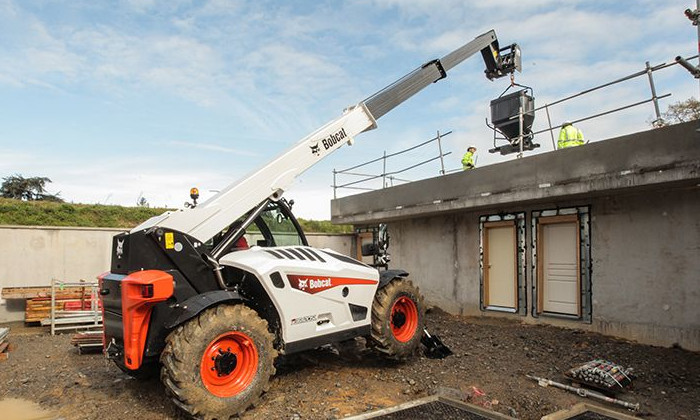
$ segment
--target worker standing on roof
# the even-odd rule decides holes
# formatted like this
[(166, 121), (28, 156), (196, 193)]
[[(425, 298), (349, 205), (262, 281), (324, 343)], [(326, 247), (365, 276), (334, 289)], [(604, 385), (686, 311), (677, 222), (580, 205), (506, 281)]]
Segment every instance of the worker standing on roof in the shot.
[(475, 146), (470, 146), (467, 151), (464, 155), (462, 159), (463, 170), (475, 169), (475, 166), (474, 154), (477, 150)]
[(565, 121), (562, 125), (558, 141), (558, 149), (579, 146), (584, 144), (584, 138), (581, 130), (577, 128), (572, 125), (571, 121)]

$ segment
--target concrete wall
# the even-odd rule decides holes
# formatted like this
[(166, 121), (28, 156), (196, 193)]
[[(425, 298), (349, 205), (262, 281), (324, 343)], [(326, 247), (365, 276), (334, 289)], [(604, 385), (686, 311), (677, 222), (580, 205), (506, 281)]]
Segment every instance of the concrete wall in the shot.
[(684, 347), (700, 351), (700, 217), (700, 187), (630, 196), (613, 196), (597, 201), (592, 210), (593, 302), (594, 328), (598, 331), (654, 344), (669, 345), (677, 342)]
[[(550, 208), (591, 205), (592, 309), (593, 320), (591, 324), (542, 316), (538, 318), (480, 310), (479, 217), (490, 212), (464, 212), (390, 222), (392, 268), (405, 268), (430, 303), (456, 314), (478, 316), (504, 316), (532, 323), (547, 323), (585, 329), (656, 345), (670, 346), (676, 343), (687, 349), (700, 350), (700, 217), (700, 187), (689, 189), (678, 189), (649, 194), (614, 195), (574, 201), (562, 201), (534, 206), (514, 206), (501, 208), (498, 212), (527, 211), (526, 250), (527, 262), (526, 279), (528, 293), (532, 285), (530, 211)], [(528, 294), (528, 313), (530, 315), (532, 302)]]
[[(77, 281), (81, 279), (92, 280), (98, 275), (109, 270), (110, 262), (112, 236), (122, 231), (117, 229), (87, 228), (0, 226), (0, 287), (41, 286), (49, 286), (52, 278), (70, 281)], [(24, 300), (0, 300), (0, 322), (24, 319)]]
[[(469, 315), (508, 316), (528, 322), (541, 322), (587, 329), (653, 344), (669, 345), (676, 344), (700, 351), (700, 135), (695, 121), (567, 149), (549, 152), (471, 170), (333, 200), (330, 206), (333, 222), (361, 225), (390, 223), (392, 267), (407, 269), (430, 301), (453, 313)], [(543, 316), (538, 318), (480, 310), (479, 216), (526, 211), (526, 277), (528, 313), (532, 313), (532, 252), (531, 211), (590, 205), (592, 323)]]
[[(112, 241), (112, 237), (124, 229), (9, 226), (0, 226), (0, 287), (41, 286), (49, 286), (52, 278), (70, 281), (77, 281), (81, 279), (92, 280), (98, 275), (109, 270)], [(319, 248), (329, 248), (347, 255), (354, 255), (354, 234), (306, 234), (310, 245)], [(24, 319), (24, 300), (0, 300), (0, 322)]]
[(0, 226), (0, 286), (32, 286), (49, 285), (52, 278), (76, 281), (81, 279), (92, 280), (99, 274), (109, 270), (112, 236), (124, 230), (92, 228), (36, 227), (14, 226)]

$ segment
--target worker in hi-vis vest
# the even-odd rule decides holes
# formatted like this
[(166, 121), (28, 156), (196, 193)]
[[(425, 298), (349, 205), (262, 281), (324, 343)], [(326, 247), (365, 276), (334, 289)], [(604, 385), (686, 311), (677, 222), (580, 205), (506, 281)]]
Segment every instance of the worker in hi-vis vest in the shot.
[(477, 150), (475, 146), (470, 146), (467, 150), (462, 159), (463, 170), (467, 170), (476, 168), (475, 167), (474, 154)]
[(579, 146), (584, 144), (584, 139), (582, 131), (572, 125), (571, 121), (565, 121), (562, 125), (558, 141), (558, 149), (566, 148), (570, 147)]

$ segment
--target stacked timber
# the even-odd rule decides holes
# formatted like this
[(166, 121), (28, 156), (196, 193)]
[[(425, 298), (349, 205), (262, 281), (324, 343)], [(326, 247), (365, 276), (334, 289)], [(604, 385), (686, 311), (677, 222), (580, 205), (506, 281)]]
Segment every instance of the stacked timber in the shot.
[(54, 279), (51, 280), (51, 302), (61, 301), (64, 296), (64, 292), (67, 288), (74, 287), (80, 287), (82, 290), (80, 299), (65, 299), (60, 309), (56, 309), (55, 305), (49, 305), (49, 319), (41, 319), (41, 324), (50, 326), (51, 336), (60, 330), (102, 328), (101, 300), (99, 299), (98, 286), (98, 282), (87, 283), (83, 281), (79, 282), (65, 282)]
[(85, 331), (74, 334), (71, 339), (71, 343), (78, 348), (79, 355), (88, 352), (96, 352), (101, 351), (103, 344), (103, 331)]
[[(34, 323), (50, 318), (51, 310), (51, 287), (35, 286), (28, 287), (6, 287), (2, 289), (2, 299), (26, 299), (25, 319), (25, 323)], [(56, 292), (54, 308), (58, 311), (67, 310), (90, 310), (91, 289), (88, 284), (86, 287), (66, 287), (62, 289), (57, 289)]]
[(8, 341), (10, 329), (8, 328), (0, 328), (0, 360), (6, 360), (9, 356), (8, 350), (9, 345), (9, 341)]

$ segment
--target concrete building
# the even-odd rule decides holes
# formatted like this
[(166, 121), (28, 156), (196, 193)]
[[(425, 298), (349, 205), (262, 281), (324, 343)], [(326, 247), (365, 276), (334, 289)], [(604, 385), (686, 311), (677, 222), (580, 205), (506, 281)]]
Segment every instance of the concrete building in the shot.
[(696, 133), (697, 121), (639, 133), (577, 147), (550, 152), (467, 171), (332, 200), (332, 221), (360, 226), (388, 222), (391, 241), (392, 267), (407, 269), (429, 302), (454, 314), (508, 317), (531, 323), (546, 323), (590, 330), (656, 345), (679, 345), (687, 349), (700, 350), (700, 134)]

